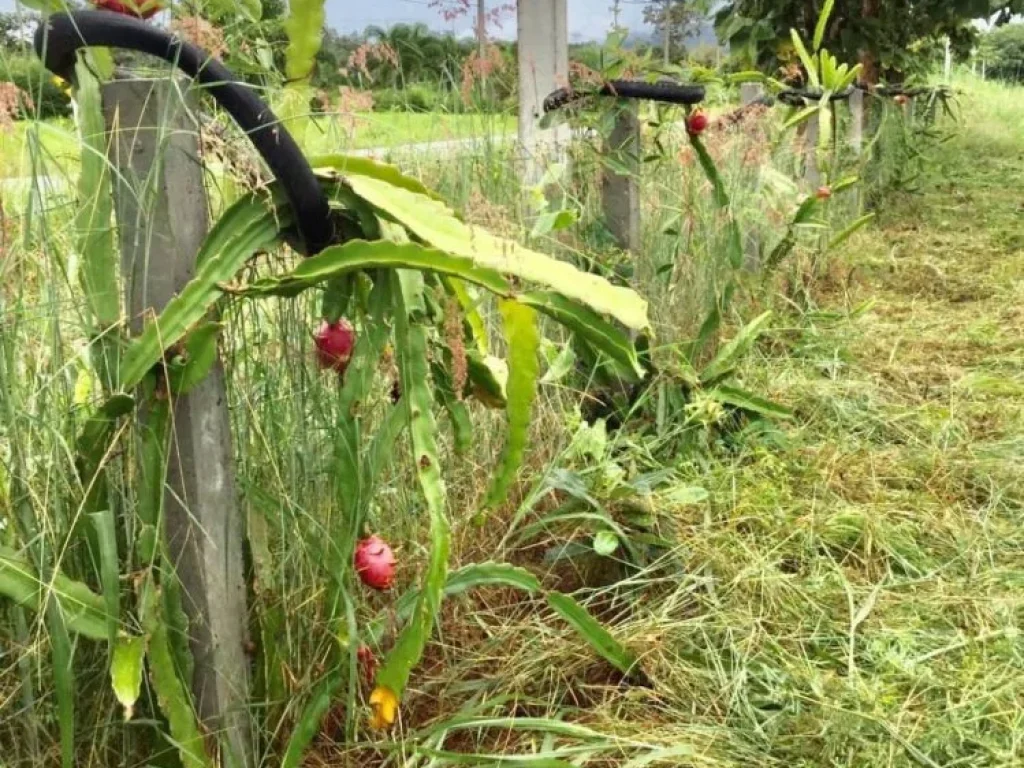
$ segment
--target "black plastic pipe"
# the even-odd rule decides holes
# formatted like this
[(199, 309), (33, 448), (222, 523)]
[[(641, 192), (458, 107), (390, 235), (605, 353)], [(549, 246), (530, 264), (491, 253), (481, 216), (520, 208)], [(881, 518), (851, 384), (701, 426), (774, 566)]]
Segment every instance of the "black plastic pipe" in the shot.
[(204, 51), (153, 25), (136, 18), (104, 11), (80, 11), (52, 15), (41, 23), (35, 34), (35, 49), (49, 71), (67, 80), (72, 81), (78, 50), (90, 47), (110, 47), (136, 51), (160, 58), (174, 65), (202, 85), (231, 116), (250, 139), (283, 188), (293, 209), (302, 252), (308, 255), (314, 255), (333, 243), (335, 235), (327, 196), (293, 137), (252, 88), (238, 79), (227, 67)]
[(647, 100), (686, 105), (696, 105), (705, 99), (705, 90), (703, 86), (691, 85), (682, 85), (671, 82), (662, 82), (650, 83), (642, 81), (611, 80), (592, 90), (578, 91), (565, 88), (554, 91), (544, 99), (543, 106), (545, 112), (551, 112), (593, 95), (640, 100)]

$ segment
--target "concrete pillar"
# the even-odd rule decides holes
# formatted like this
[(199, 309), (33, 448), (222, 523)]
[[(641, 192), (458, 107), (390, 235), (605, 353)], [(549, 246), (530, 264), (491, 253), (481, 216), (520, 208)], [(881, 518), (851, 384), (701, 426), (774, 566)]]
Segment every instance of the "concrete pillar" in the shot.
[(741, 105), (745, 107), (752, 104), (763, 96), (765, 92), (763, 84), (754, 82), (740, 84), (740, 91)]
[(804, 177), (810, 189), (817, 189), (820, 185), (821, 179), (817, 156), (817, 149), (820, 127), (819, 115), (816, 113), (804, 123), (803, 141), (804, 145)]
[(849, 98), (848, 103), (850, 111), (850, 146), (856, 156), (860, 156), (863, 149), (864, 114), (864, 91), (858, 88), (854, 88)]
[(640, 196), (640, 176), (642, 164), (640, 130), (637, 101), (619, 100), (616, 104), (617, 113), (613, 131), (606, 140), (605, 153), (613, 155), (617, 166), (623, 167), (623, 173), (605, 166), (602, 179), (602, 198), (605, 221), (620, 248), (637, 254), (641, 247)]
[[(223, 371), (219, 361), (205, 381), (174, 403), (174, 436), (170, 447), (164, 517), (168, 546), (184, 592), (184, 608), (190, 621), (190, 646), (195, 661), (192, 688), (199, 716), (211, 733), (219, 734), (222, 765), (252, 766), (251, 736), (248, 715), (248, 663), (244, 651), (247, 634), (246, 594), (243, 575), (241, 522), (236, 500), (229, 421)], [(193, 276), (195, 258), (209, 227), (203, 172), (198, 153), (197, 128), (183, 97), (184, 85), (167, 79), (114, 81), (103, 87), (103, 104), (107, 125), (112, 134), (109, 151), (115, 173), (115, 202), (126, 291), (126, 308), (132, 330), (137, 333), (146, 318), (155, 315)]]
[(533, 187), (539, 182), (548, 163), (562, 161), (570, 135), (567, 125), (557, 129), (541, 129), (539, 123), (543, 115), (543, 99), (553, 91), (568, 84), (568, 25), (567, 0), (518, 0), (519, 89), (519, 140), (523, 163), (523, 187)]
[[(754, 226), (748, 226), (744, 242), (744, 268), (750, 271), (755, 271), (760, 268), (762, 244), (760, 234)], [(749, 107), (765, 95), (765, 89), (762, 83), (741, 83), (740, 90), (741, 107)]]

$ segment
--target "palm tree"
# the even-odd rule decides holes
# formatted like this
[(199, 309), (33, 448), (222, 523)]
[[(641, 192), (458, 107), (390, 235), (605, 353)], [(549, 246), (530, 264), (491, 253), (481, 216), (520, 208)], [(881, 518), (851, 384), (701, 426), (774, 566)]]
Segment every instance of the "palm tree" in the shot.
[(413, 82), (421, 82), (425, 79), (440, 80), (446, 51), (442, 37), (432, 32), (425, 23), (397, 24), (387, 29), (376, 26), (368, 27), (365, 32), (367, 38), (376, 42), (387, 44), (395, 51), (399, 59), (399, 71), (394, 73), (392, 84), (398, 86)]

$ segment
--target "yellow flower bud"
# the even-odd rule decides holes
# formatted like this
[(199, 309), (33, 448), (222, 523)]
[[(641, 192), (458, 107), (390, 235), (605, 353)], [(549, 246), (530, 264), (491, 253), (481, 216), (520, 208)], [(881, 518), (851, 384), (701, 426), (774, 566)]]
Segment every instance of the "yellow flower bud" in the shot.
[(399, 703), (396, 695), (389, 688), (377, 686), (370, 695), (369, 701), (372, 711), (370, 722), (370, 727), (377, 730), (385, 729), (394, 724), (397, 716)]

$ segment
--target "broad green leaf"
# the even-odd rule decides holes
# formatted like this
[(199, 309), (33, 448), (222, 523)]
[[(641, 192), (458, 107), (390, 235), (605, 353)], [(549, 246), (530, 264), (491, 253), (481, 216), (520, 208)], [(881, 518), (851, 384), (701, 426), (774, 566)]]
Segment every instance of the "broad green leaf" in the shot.
[(108, 619), (108, 641), (113, 644), (117, 635), (120, 612), (120, 585), (116, 523), (113, 512), (107, 509), (89, 513), (98, 546), (100, 561), (100, 579), (106, 612)]
[(829, 248), (834, 248), (841, 244), (851, 237), (852, 235), (872, 221), (876, 217), (876, 213), (872, 212), (861, 216), (846, 227), (829, 242)]
[(818, 113), (820, 107), (816, 104), (807, 107), (795, 113), (784, 122), (782, 129), (787, 130), (806, 121)]
[(837, 81), (836, 70), (837, 63), (835, 57), (831, 56), (827, 50), (820, 50), (818, 54), (822, 73), (821, 78), (823, 85), (824, 91), (832, 91)]
[(505, 408), (507, 399), (506, 390), (508, 375), (508, 365), (504, 360), (493, 356), (481, 356), (472, 351), (467, 354), (468, 382), (470, 393), (483, 404), (490, 408)]
[(285, 31), (288, 38), (288, 44), (285, 53), (286, 64), (285, 68), (288, 81), (294, 82), (307, 80), (313, 73), (316, 56), (321, 47), (323, 30), (325, 22), (325, 8), (326, 0), (289, 0), (289, 14), (284, 24)]
[[(141, 425), (141, 432), (137, 481), (139, 486), (136, 509), (139, 520), (145, 525), (155, 528), (160, 524), (164, 498), (165, 483), (168, 461), (167, 455), (172, 427), (172, 414), (169, 398), (154, 398), (145, 418), (145, 423)], [(151, 565), (156, 554), (155, 550), (139, 553), (140, 565)]]
[(566, 229), (574, 225), (577, 221), (579, 217), (577, 212), (573, 210), (548, 211), (540, 215), (535, 222), (530, 234), (530, 239), (535, 239), (559, 231)]
[(184, 343), (183, 361), (171, 361), (168, 367), (168, 380), (172, 394), (180, 396), (190, 392), (203, 381), (213, 368), (217, 360), (219, 334), (223, 327), (220, 322), (202, 322), (189, 332)]
[[(448, 574), (443, 593), (445, 597), (461, 594), (471, 589), (490, 586), (505, 586), (521, 590), (533, 595), (543, 589), (538, 579), (525, 569), (505, 563), (491, 562), (484, 563), (470, 564)], [(394, 604), (393, 615), (399, 621), (407, 620), (415, 607), (419, 596), (419, 590), (413, 589), (403, 594)], [(376, 619), (368, 624), (364, 633), (365, 637), (378, 641), (382, 636), (386, 625), (394, 622), (390, 609), (387, 614), (379, 614)]]
[(731, 374), (742, 357), (748, 352), (770, 318), (772, 314), (769, 310), (756, 318), (739, 331), (736, 336), (722, 347), (711, 362), (700, 372), (700, 382), (708, 387), (721, 379)]
[(109, 490), (106, 469), (109, 454), (114, 448), (112, 443), (118, 419), (132, 410), (135, 404), (133, 399), (125, 395), (115, 395), (106, 401), (83, 425), (76, 441), (76, 470), (85, 493), (82, 503), (82, 511), (86, 513), (101, 512), (110, 509)]
[(451, 375), (446, 367), (438, 362), (431, 362), (431, 370), (438, 402), (447, 411), (452, 427), (456, 455), (465, 455), (472, 447), (472, 423), (468, 408), (464, 402), (457, 397)]
[(148, 322), (140, 336), (134, 340), (123, 357), (120, 373), (120, 387), (126, 390), (134, 388), (163, 355), (163, 351), (179, 341), (191, 327), (200, 321), (221, 295), (218, 285), (232, 279), (254, 252), (273, 243), (278, 237), (279, 216), (264, 199), (250, 195), (231, 207), (209, 234), (197, 258), (198, 267), (194, 278), (169, 302), (156, 320)]
[(841, 92), (853, 86), (863, 69), (863, 65), (858, 63), (848, 72), (838, 79), (835, 85), (835, 90)]
[(76, 678), (74, 667), (74, 655), (75, 647), (71, 642), (68, 632), (69, 626), (66, 622), (60, 606), (54, 602), (49, 602), (46, 611), (46, 623), (51, 652), (53, 683), (60, 739), (62, 768), (75, 768), (75, 700)]
[[(634, 655), (626, 649), (582, 606), (570, 596), (554, 591), (545, 594), (549, 605), (600, 655), (626, 674), (631, 672), (636, 660)], [(542, 591), (542, 586), (537, 578), (524, 569), (504, 563), (487, 562), (468, 565), (450, 574), (443, 591), (446, 596), (455, 595), (477, 587), (502, 586), (518, 589), (533, 595)], [(408, 616), (421, 598), (417, 591), (409, 591), (395, 603), (394, 613), (400, 620)], [(366, 637), (379, 638), (390, 618), (383, 615), (367, 626)], [(379, 673), (377, 679), (378, 684), (386, 684)], [(523, 718), (518, 723), (523, 727), (529, 727)], [(562, 724), (569, 728), (576, 728), (571, 724)]]
[(624, 674), (630, 674), (636, 662), (636, 657), (620, 643), (582, 606), (571, 596), (556, 592), (549, 592), (547, 598), (550, 606), (579, 633), (595, 651)]
[(476, 265), (471, 258), (456, 256), (412, 242), (398, 243), (388, 240), (353, 240), (344, 244), (329, 247), (317, 255), (302, 261), (290, 272), (282, 276), (258, 281), (242, 289), (242, 293), (257, 295), (272, 295), (293, 296), (308, 288), (356, 271), (376, 268), (426, 270), (474, 283), (502, 296), (510, 295), (512, 289), (503, 276), (493, 269)]
[(333, 324), (346, 314), (355, 290), (355, 281), (351, 275), (346, 274), (336, 278), (328, 280), (324, 290), (324, 294), (321, 304), (321, 317), (327, 322)]
[(742, 235), (738, 223), (732, 213), (730, 199), (720, 174), (711, 156), (708, 152), (700, 136), (690, 133), (689, 138), (703, 171), (713, 187), (716, 205), (729, 216), (728, 224), (727, 255), (730, 265), (735, 269), (741, 268), (743, 261), (743, 248)]
[(832, 185), (833, 194), (837, 194), (859, 183), (860, 179), (856, 176), (848, 176), (843, 178), (836, 183)]
[(729, 84), (758, 83), (764, 83), (767, 79), (765, 75), (758, 71), (751, 70), (726, 75), (725, 82)]
[(548, 363), (548, 368), (541, 379), (541, 383), (552, 384), (557, 383), (574, 370), (577, 358), (572, 343), (561, 344), (561, 349), (555, 344), (546, 339), (542, 339), (542, 350)]
[(819, 104), (818, 121), (818, 132), (817, 137), (818, 143), (817, 150), (820, 158), (826, 157), (834, 139), (833, 132), (833, 112), (830, 100), (830, 92), (826, 91), (823, 96)]
[(520, 295), (517, 299), (520, 303), (531, 307), (547, 315), (589, 343), (595, 348), (642, 379), (646, 373), (639, 362), (634, 346), (623, 332), (586, 307), (555, 292), (532, 292)]
[(186, 597), (180, 581), (176, 576), (173, 566), (165, 556), (160, 561), (161, 570), (168, 575), (164, 577), (160, 592), (164, 621), (166, 625), (167, 642), (180, 679), (188, 684), (193, 678), (195, 664), (189, 641), (190, 635), (189, 629), (190, 623), (184, 608)]
[(820, 82), (817, 71), (816, 60), (810, 56), (797, 30), (791, 28), (791, 38), (794, 48), (798, 54), (808, 76), (808, 80), (811, 87), (815, 89), (820, 88)]
[(124, 709), (124, 720), (132, 719), (135, 704), (139, 697), (141, 689), (144, 656), (146, 647), (145, 638), (140, 636), (119, 638), (114, 642), (110, 668), (111, 684), (113, 692)]
[(508, 433), (498, 467), (484, 503), (485, 508), (493, 509), (502, 503), (522, 463), (527, 445), (533, 404), (536, 394), (539, 371), (539, 334), (534, 310), (525, 304), (510, 300), (503, 300), (500, 305), (509, 356), (509, 377), (506, 389), (507, 399)]
[(143, 627), (148, 635), (148, 665), (150, 678), (160, 710), (167, 720), (171, 738), (177, 749), (184, 768), (214, 768), (214, 764), (206, 751), (204, 741), (188, 690), (179, 677), (171, 647), (160, 594), (151, 579), (147, 579), (142, 588), (141, 603), (141, 615)]
[(699, 383), (692, 369), (693, 362), (697, 360), (708, 344), (716, 335), (721, 325), (721, 302), (716, 299), (701, 325), (696, 338), (686, 346), (684, 374), (684, 379), (693, 379), (688, 382), (692, 387)]
[(80, 177), (78, 187), (79, 202), (74, 220), (80, 258), (80, 277), (84, 293), (97, 331), (103, 331), (119, 322), (121, 315), (120, 295), (117, 278), (118, 270), (118, 255), (115, 245), (112, 218), (111, 166), (107, 156), (107, 129), (102, 109), (102, 100), (99, 81), (83, 59), (76, 64), (76, 115), (82, 148)]
[(432, 631), (440, 606), (447, 573), (450, 533), (446, 515), (445, 487), (441, 477), (436, 441), (437, 426), (434, 419), (428, 375), (426, 328), (411, 322), (407, 307), (415, 297), (401, 295), (397, 303), (395, 340), (403, 394), (403, 402), (408, 411), (415, 466), (420, 486), (426, 501), (430, 520), (431, 549), (427, 568), (413, 614), (375, 677), (377, 686), (388, 690), (400, 699), (413, 667), (418, 663)]
[(303, 759), (309, 746), (319, 732), (322, 719), (331, 708), (336, 693), (342, 682), (342, 676), (334, 671), (326, 676), (318, 685), (303, 709), (292, 731), (281, 764), (281, 768), (299, 768), (303, 763)]
[(824, 5), (819, 15), (815, 29), (812, 43), (814, 52), (821, 49), (830, 18), (834, 8), (835, 0), (825, 0)]
[(821, 201), (815, 195), (811, 195), (802, 202), (794, 216), (792, 221), (793, 225), (807, 224), (818, 210)]
[(34, 567), (29, 561), (10, 548), (0, 545), (0, 594), (23, 606), (38, 612), (48, 598), (53, 600), (57, 605), (65, 627), (75, 633), (93, 640), (106, 641), (108, 637), (108, 618), (104, 599), (90, 590), (88, 586), (57, 573), (48, 585), (41, 583)]
[(392, 290), (389, 277), (385, 275), (380, 277), (374, 285), (368, 300), (368, 311), (362, 331), (358, 335), (355, 347), (346, 373), (338, 404), (346, 422), (357, 404), (366, 400), (376, 382), (380, 359), (386, 346), (389, 335), (388, 316), (392, 299)]
[(310, 157), (310, 164), (319, 177), (329, 181), (337, 181), (342, 177), (351, 175), (368, 176), (415, 193), (432, 197), (438, 197), (418, 180), (401, 172), (396, 166), (380, 162), (370, 158), (341, 154)]
[(357, 195), (410, 230), (415, 236), (443, 251), (472, 259), (477, 266), (545, 286), (571, 299), (575, 299), (598, 313), (611, 315), (629, 328), (643, 330), (648, 327), (647, 303), (632, 290), (615, 286), (598, 275), (582, 272), (572, 265), (541, 254), (463, 223), (443, 203), (369, 177), (351, 176), (346, 181)]
[(776, 268), (792, 251), (796, 245), (796, 236), (792, 226), (783, 238), (772, 250), (766, 262), (764, 268), (766, 272), (770, 272)]
[(720, 385), (707, 392), (707, 396), (721, 403), (766, 417), (785, 418), (792, 418), (793, 414), (789, 409), (741, 389), (724, 385)]
[(594, 536), (593, 545), (594, 551), (598, 554), (604, 556), (611, 556), (619, 548), (619, 539), (615, 532), (608, 530), (601, 530)]
[(721, 176), (713, 160), (700, 136), (691, 134), (689, 138), (702, 169), (712, 185), (716, 205), (720, 208), (727, 209), (731, 203)]
[(455, 595), (474, 588), (490, 586), (508, 586), (530, 593), (535, 593), (541, 590), (541, 583), (532, 573), (522, 568), (505, 563), (491, 562), (483, 562), (464, 566), (449, 575), (444, 591), (446, 596)]

